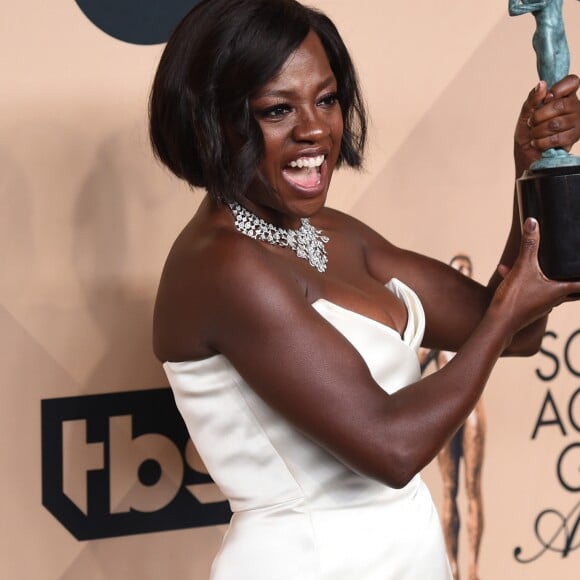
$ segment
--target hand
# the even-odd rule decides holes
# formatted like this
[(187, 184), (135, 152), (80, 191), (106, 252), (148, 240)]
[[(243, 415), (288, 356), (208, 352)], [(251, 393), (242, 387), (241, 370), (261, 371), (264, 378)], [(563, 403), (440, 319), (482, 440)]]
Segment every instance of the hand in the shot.
[(529, 94), (522, 107), (516, 126), (514, 138), (514, 154), (518, 176), (536, 160), (540, 158), (542, 151), (555, 147), (560, 147), (569, 151), (574, 144), (580, 139), (580, 102), (577, 96), (580, 80), (576, 75), (568, 75), (548, 90), (545, 82), (541, 81)]
[(541, 271), (538, 261), (538, 251), (540, 239), (539, 227), (537, 221), (531, 217), (525, 221), (518, 258), (511, 269), (503, 265), (498, 266), (498, 272), (503, 278), (494, 295), (492, 302), (492, 307), (500, 311), (502, 317), (509, 326), (513, 334), (524, 327), (548, 314), (552, 308), (566, 301), (573, 299), (575, 294), (580, 292), (580, 282), (550, 280)]

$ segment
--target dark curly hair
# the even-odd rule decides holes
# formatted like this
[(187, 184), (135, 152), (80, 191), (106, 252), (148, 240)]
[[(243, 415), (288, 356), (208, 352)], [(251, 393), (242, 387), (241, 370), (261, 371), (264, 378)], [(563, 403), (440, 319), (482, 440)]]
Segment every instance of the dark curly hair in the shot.
[(175, 174), (193, 186), (205, 187), (212, 198), (221, 202), (243, 201), (244, 194), (255, 175), (264, 151), (262, 132), (250, 109), (249, 98), (262, 86), (271, 80), (312, 29), (317, 34), (325, 50), (336, 79), (344, 126), (338, 165), (344, 163), (358, 169), (361, 165), (367, 130), (366, 115), (355, 69), (348, 52), (335, 26), (327, 16), (294, 0), (202, 0), (184, 18), (170, 37), (157, 70), (150, 97), (150, 137), (155, 155)]

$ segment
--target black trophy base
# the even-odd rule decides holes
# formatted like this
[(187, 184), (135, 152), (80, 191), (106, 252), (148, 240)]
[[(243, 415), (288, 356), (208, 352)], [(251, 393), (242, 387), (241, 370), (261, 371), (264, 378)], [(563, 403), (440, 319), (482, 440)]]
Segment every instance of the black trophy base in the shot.
[(536, 217), (540, 227), (539, 263), (542, 270), (548, 278), (556, 280), (580, 280), (580, 167), (560, 167), (526, 171), (523, 177), (517, 180), (517, 189), (520, 217), (522, 225), (527, 217)]

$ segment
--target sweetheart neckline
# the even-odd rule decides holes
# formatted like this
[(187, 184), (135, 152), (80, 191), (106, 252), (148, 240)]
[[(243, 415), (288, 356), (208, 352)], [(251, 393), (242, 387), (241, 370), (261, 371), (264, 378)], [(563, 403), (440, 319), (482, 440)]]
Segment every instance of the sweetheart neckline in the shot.
[(319, 298), (310, 304), (313, 308), (318, 303), (325, 303), (350, 314), (358, 317), (392, 333), (402, 341), (405, 342), (405, 337), (411, 321), (410, 318), (408, 305), (401, 298), (397, 296), (398, 299), (402, 301), (407, 313), (407, 320), (401, 333), (396, 329), (371, 317), (350, 309), (334, 302), (324, 298)]

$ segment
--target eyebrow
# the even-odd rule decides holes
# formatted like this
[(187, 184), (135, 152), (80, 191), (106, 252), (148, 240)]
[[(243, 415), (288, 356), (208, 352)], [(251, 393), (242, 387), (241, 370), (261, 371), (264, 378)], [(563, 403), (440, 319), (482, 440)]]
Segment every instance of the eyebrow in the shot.
[[(292, 97), (295, 93), (295, 91), (291, 89), (274, 89), (274, 90), (263, 92), (258, 91), (250, 98), (256, 99), (269, 97), (288, 98)], [(319, 91), (324, 88), (332, 84), (336, 84), (337, 82), (335, 76), (331, 73), (328, 77), (321, 81), (316, 87), (317, 91)]]

